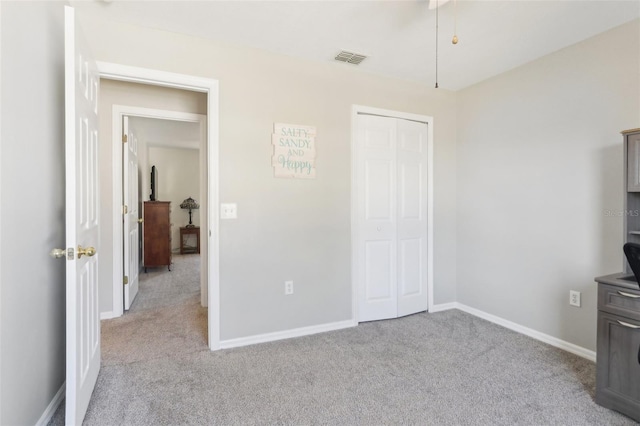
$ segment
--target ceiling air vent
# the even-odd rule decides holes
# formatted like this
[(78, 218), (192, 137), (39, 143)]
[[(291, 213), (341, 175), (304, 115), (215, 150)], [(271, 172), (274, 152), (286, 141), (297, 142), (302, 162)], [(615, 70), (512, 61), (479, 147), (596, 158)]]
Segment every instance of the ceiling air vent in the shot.
[(353, 64), (357, 65), (361, 63), (367, 57), (364, 55), (346, 51), (341, 51), (335, 58), (335, 60), (339, 61)]

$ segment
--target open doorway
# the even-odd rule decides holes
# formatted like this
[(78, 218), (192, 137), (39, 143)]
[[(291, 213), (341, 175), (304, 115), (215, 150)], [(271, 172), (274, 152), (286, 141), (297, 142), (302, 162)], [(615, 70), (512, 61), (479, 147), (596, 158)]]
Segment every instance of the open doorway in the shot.
[[(101, 104), (101, 113), (108, 115), (110, 130), (110, 152), (102, 152), (102, 158), (109, 157), (111, 162), (108, 176), (100, 176), (107, 184), (101, 188), (103, 195), (112, 193), (111, 200), (102, 200), (109, 210), (106, 219), (109, 236), (104, 239), (113, 241), (111, 248), (107, 246), (103, 253), (113, 255), (111, 265), (107, 264), (107, 283), (112, 291), (104, 299), (112, 303), (106, 309), (100, 304), (101, 319), (116, 318), (124, 312), (123, 258), (122, 173), (122, 142), (114, 144), (115, 136), (119, 134), (122, 121), (113, 120), (111, 116), (129, 113), (130, 117), (169, 120), (198, 123), (201, 134), (199, 154), (201, 185), (198, 194), (185, 195), (185, 199), (190, 196), (199, 202), (200, 237), (201, 295), (200, 304), (208, 307), (206, 322), (208, 331), (206, 340), (210, 349), (214, 350), (219, 348), (219, 301), (218, 246), (218, 221), (217, 208), (209, 208), (218, 204), (217, 177), (218, 173), (217, 106), (218, 95), (217, 88), (217, 81), (213, 80), (99, 62), (98, 66), (103, 83), (110, 81), (128, 83), (147, 88), (174, 89), (178, 92), (194, 92), (204, 95), (205, 114), (184, 113), (180, 116), (167, 116), (163, 112), (154, 111), (118, 110), (114, 102), (106, 107)], [(139, 183), (141, 201), (148, 198), (150, 176), (141, 169)], [(187, 216), (187, 212), (182, 210), (178, 206), (174, 206), (175, 213)], [(155, 96), (161, 102), (167, 95)], [(102, 133), (101, 140), (107, 137)], [(101, 209), (101, 215), (106, 210)]]
[[(201, 243), (206, 227), (207, 200), (206, 137), (206, 115), (118, 105), (113, 105), (113, 126), (125, 141), (122, 151), (122, 203), (124, 207), (124, 217), (121, 237), (123, 258), (121, 263), (124, 279), (123, 287), (114, 282), (114, 303), (123, 303), (123, 310), (127, 311), (133, 306), (145, 306), (145, 301), (136, 303), (140, 280), (148, 277), (147, 272), (171, 271), (174, 263), (184, 263), (187, 257), (198, 257), (197, 261), (191, 259), (192, 268), (199, 269), (197, 290), (202, 307), (207, 307), (207, 273), (206, 262), (201, 261), (200, 256), (206, 259), (207, 245)], [(176, 283), (163, 291), (155, 290), (166, 297), (180, 299), (181, 294), (177, 291), (185, 282), (174, 276)], [(150, 293), (153, 288), (148, 286), (141, 297), (148, 301), (158, 299), (159, 295)], [(179, 275), (184, 269), (181, 265), (174, 275)], [(114, 144), (119, 142), (119, 138), (114, 136)]]
[(155, 357), (204, 350), (207, 346), (207, 317), (206, 298), (200, 295), (206, 291), (206, 276), (203, 272), (200, 244), (201, 221), (200, 202), (207, 187), (202, 183), (206, 170), (201, 170), (203, 142), (206, 138), (206, 116), (116, 105), (113, 109), (114, 128), (121, 124), (124, 143), (122, 163), (123, 178), (122, 193), (125, 207), (122, 239), (123, 253), (123, 270), (127, 280), (123, 287), (124, 316), (102, 323), (104, 363), (120, 363), (132, 359), (143, 360)]

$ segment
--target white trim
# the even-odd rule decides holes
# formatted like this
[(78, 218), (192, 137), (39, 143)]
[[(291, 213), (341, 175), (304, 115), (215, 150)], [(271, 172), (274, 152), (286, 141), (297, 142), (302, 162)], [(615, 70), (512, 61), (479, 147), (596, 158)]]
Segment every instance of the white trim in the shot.
[(104, 320), (116, 318), (117, 317), (121, 315), (114, 315), (113, 311), (109, 311), (107, 312), (101, 312), (100, 315), (100, 320)]
[(430, 313), (434, 313), (449, 310), (458, 308), (457, 307), (457, 303), (455, 302), (450, 302), (452, 303), (436, 304), (438, 305), (432, 304), (430, 307), (428, 311)]
[(357, 143), (358, 130), (356, 121), (357, 115), (356, 107), (352, 105), (351, 118), (351, 165), (350, 169), (351, 179), (351, 203), (350, 208), (351, 224), (351, 268), (352, 298), (352, 319), (356, 324), (359, 318), (358, 311), (359, 300), (358, 299), (358, 260), (357, 251), (354, 245), (357, 240), (358, 242), (359, 235), (357, 231), (358, 223), (358, 200), (357, 193), (354, 189), (354, 185), (357, 180), (357, 170), (356, 166), (358, 161), (357, 154), (358, 150), (356, 149)]
[(434, 291), (433, 287), (434, 279), (434, 240), (433, 236), (434, 232), (434, 147), (434, 121), (432, 117), (428, 117), (428, 121), (427, 162), (428, 167), (427, 174), (427, 260), (427, 298), (429, 312), (434, 306)]
[(350, 320), (344, 321), (299, 328), (288, 330), (245, 337), (220, 341), (220, 347), (226, 349), (280, 340), (305, 336), (331, 331), (349, 328), (357, 326), (357, 322)]
[[(137, 117), (158, 119), (175, 121), (179, 121), (195, 123), (200, 123), (206, 116), (206, 114), (198, 114), (179, 111), (165, 110), (150, 108), (120, 105), (113, 105), (113, 112), (117, 112), (125, 115), (129, 115)], [(196, 147), (197, 150), (200, 147)]]
[[(2, 156), (2, 144), (3, 140), (2, 135), (2, 99), (3, 99), (1, 94), (2, 90), (2, 81), (1, 77), (2, 63), (2, 54), (0, 54), (0, 176), (2, 176), (1, 172)], [(2, 281), (1, 276), (2, 262), (0, 262), (0, 317), (1, 319), (2, 307)], [(2, 365), (2, 333), (0, 329), (0, 365)], [(0, 398), (0, 419), (2, 419), (2, 398)], [(0, 21), (1, 23), (2, 7), (2, 3), (0, 0)], [(2, 45), (1, 41), (2, 39), (2, 31), (0, 28), (0, 48)], [(2, 383), (2, 370), (0, 367), (0, 383)], [(0, 196), (2, 191), (1, 177), (0, 180)], [(2, 259), (1, 255), (2, 251), (0, 247), (0, 259)], [(64, 306), (59, 308), (64, 312)], [(0, 208), (0, 219), (1, 217), (2, 208)], [(0, 225), (0, 237), (2, 227)]]
[(207, 140), (208, 202), (208, 230), (204, 228), (205, 236), (208, 232), (209, 237), (203, 240), (208, 246), (208, 318), (208, 335), (209, 349), (214, 350), (220, 349), (220, 296), (219, 273), (219, 225), (218, 214), (219, 188), (218, 184), (219, 176), (219, 86), (217, 80), (117, 64), (102, 62), (97, 62), (101, 78), (177, 88), (207, 93)]
[(55, 413), (57, 409), (65, 397), (66, 386), (66, 382), (62, 384), (62, 385), (53, 398), (43, 413), (40, 418), (36, 423), (36, 426), (42, 426), (47, 425)]
[(111, 165), (113, 173), (112, 178), (112, 205), (113, 209), (112, 228), (112, 243), (113, 247), (112, 260), (113, 271), (112, 302), (112, 317), (118, 317), (124, 314), (123, 289), (122, 281), (123, 277), (123, 248), (121, 247), (123, 235), (122, 196), (122, 166), (123, 150), (121, 138), (122, 132), (122, 124), (117, 122), (112, 116), (112, 158)]
[(596, 362), (596, 352), (557, 338), (552, 336), (521, 325), (460, 303), (455, 303), (457, 309), (486, 320), (535, 339), (574, 354), (591, 361)]
[(427, 155), (427, 255), (427, 310), (431, 312), (434, 306), (433, 301), (433, 281), (434, 277), (433, 270), (434, 261), (433, 246), (434, 215), (433, 178), (434, 174), (433, 149), (433, 117), (424, 115), (396, 111), (358, 105), (352, 105), (351, 113), (351, 242), (352, 315), (352, 319), (358, 323), (358, 287), (357, 272), (358, 268), (356, 247), (354, 243), (359, 240), (357, 210), (358, 204), (357, 193), (354, 189), (357, 183), (357, 166), (358, 162), (357, 137), (357, 117), (359, 113), (417, 121), (428, 125)]
[[(205, 233), (209, 228), (209, 208), (210, 203), (209, 198), (210, 193), (208, 188), (209, 184), (207, 169), (209, 164), (207, 132), (207, 121), (206, 116), (200, 123), (200, 130), (199, 153), (198, 153), (200, 172), (200, 179), (199, 186), (201, 205), (201, 213), (200, 222), (201, 228)], [(201, 296), (200, 298), (202, 307), (208, 307), (209, 281), (209, 249), (209, 245), (210, 241), (208, 237), (201, 235), (200, 238), (205, 240), (205, 244), (201, 244), (200, 251), (200, 268)]]
[(217, 86), (218, 81), (211, 79), (150, 69), (97, 61), (97, 65), (101, 78), (111, 79), (115, 80), (174, 88), (199, 92), (210, 93), (213, 86)]

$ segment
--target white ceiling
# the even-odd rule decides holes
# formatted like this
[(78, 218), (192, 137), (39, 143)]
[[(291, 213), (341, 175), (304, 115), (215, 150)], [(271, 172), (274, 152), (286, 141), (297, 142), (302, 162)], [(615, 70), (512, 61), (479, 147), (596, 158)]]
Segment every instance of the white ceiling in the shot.
[[(330, 62), (341, 49), (370, 56), (358, 67), (363, 70), (388, 76), (416, 81), (433, 86), (435, 79), (435, 10), (430, 10), (426, 0), (282, 1), (136, 1), (120, 0), (70, 1), (80, 12), (127, 23), (257, 48), (314, 61)], [(448, 2), (439, 8), (439, 87), (458, 90), (640, 17), (640, 0), (508, 0), (457, 0)], [(456, 8), (459, 43), (452, 46), (453, 19)], [(356, 65), (335, 63), (339, 66), (352, 67)]]

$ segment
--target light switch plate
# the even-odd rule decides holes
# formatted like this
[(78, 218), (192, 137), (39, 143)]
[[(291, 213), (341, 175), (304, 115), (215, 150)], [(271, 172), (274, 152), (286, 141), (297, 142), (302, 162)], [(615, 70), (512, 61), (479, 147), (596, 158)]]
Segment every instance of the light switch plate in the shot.
[(221, 203), (220, 205), (221, 213), (220, 215), (221, 219), (236, 219), (237, 217), (237, 204), (235, 203)]

